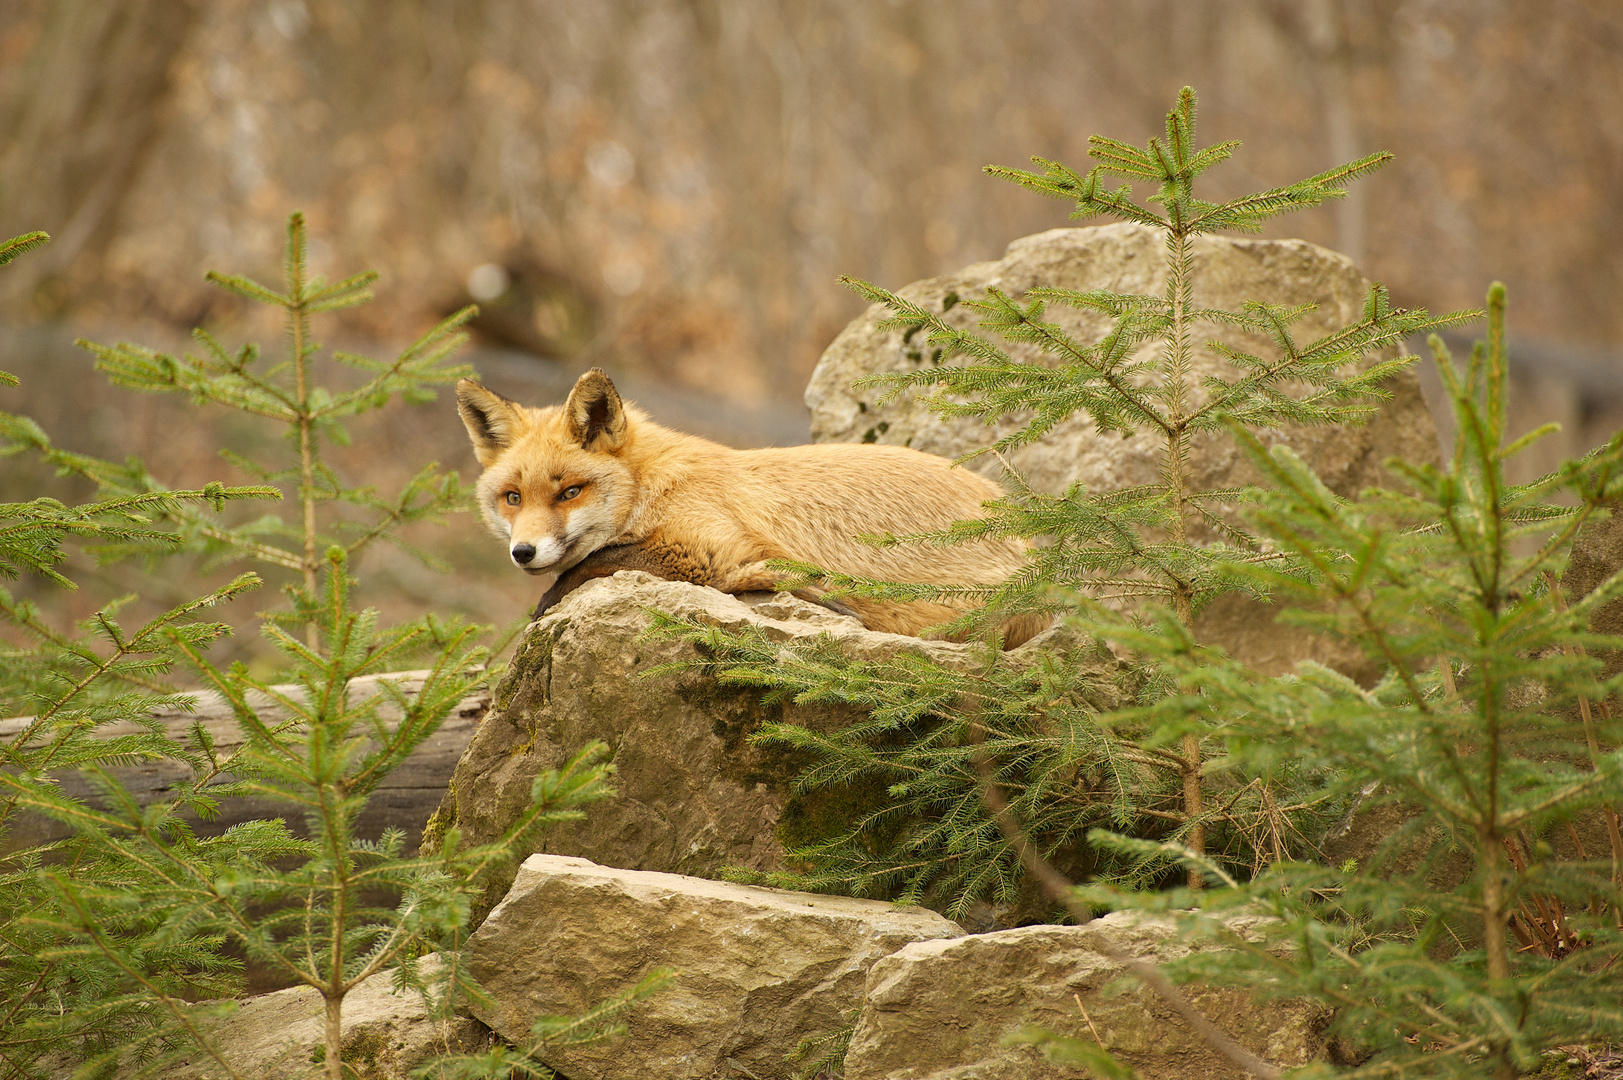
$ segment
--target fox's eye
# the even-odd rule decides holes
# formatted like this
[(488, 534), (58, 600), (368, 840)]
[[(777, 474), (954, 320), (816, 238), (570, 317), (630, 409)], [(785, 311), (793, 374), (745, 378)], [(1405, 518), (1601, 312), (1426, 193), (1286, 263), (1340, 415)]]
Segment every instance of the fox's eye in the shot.
[(509, 491), (504, 494), (505, 501), (510, 505), (516, 506), (521, 503), (521, 497), (519, 492), (515, 491)]
[(565, 489), (559, 496), (559, 501), (565, 501), (573, 499), (579, 495), (583, 489), (583, 485), (574, 485)]

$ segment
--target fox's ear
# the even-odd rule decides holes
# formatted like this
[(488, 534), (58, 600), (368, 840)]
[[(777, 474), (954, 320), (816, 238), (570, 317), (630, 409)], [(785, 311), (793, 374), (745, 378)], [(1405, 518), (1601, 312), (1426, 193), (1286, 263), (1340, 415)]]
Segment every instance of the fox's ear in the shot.
[(459, 379), (456, 385), (458, 410), (470, 436), (477, 458), (481, 465), (490, 466), (501, 452), (515, 441), (522, 426), (522, 416), (519, 404), (497, 394), (471, 379)]
[(623, 444), (627, 429), (627, 418), (623, 403), (611, 380), (601, 369), (593, 368), (578, 379), (564, 406), (572, 438), (588, 451), (615, 451)]

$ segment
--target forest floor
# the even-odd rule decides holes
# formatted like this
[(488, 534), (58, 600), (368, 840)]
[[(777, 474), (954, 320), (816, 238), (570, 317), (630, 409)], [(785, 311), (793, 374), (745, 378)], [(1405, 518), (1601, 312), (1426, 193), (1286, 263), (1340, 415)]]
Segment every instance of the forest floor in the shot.
[(1599, 1046), (1576, 1046), (1562, 1047), (1556, 1052), (1546, 1056), (1544, 1067), (1536, 1077), (1554, 1080), (1623, 1080), (1623, 1046), (1603, 1045)]

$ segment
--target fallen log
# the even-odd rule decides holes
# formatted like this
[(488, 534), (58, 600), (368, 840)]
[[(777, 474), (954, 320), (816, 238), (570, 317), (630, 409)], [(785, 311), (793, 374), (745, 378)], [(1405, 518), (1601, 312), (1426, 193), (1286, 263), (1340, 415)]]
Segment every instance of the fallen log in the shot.
[[(456, 766), (491, 702), (486, 688), (458, 703), (436, 732), (380, 783), (358, 823), (356, 835), (375, 840), (387, 827), (405, 830), (408, 850), (415, 850), (423, 826), (442, 800)], [(245, 740), (229, 704), (215, 691), (190, 693), (188, 706), (153, 710), (152, 714), (172, 738), (183, 740), (195, 724), (203, 725), (222, 757), (241, 747)], [(254, 819), (285, 818), (292, 830), (304, 835), (304, 823), (295, 806), (271, 798), (257, 796), (222, 800), (219, 814), (207, 820), (192, 819), (199, 835), (217, 835), (235, 824)], [(191, 776), (189, 768), (171, 758), (108, 769), (143, 806), (172, 795), (175, 785)], [(8, 852), (69, 836), (69, 827), (39, 814), (20, 814), (8, 821), (9, 831), (0, 838), (0, 852)], [(421, 688), (427, 671), (403, 671), (353, 679), (348, 688), (353, 700), (377, 695), (379, 682), (390, 682), (409, 696)], [(64, 793), (98, 806), (105, 805), (101, 794), (77, 770), (52, 773)], [(249, 695), (263, 720), (273, 724), (287, 717), (284, 709), (267, 699)], [(31, 717), (0, 720), (0, 745), (17, 738), (32, 721)], [(100, 728), (96, 737), (109, 738), (139, 730), (133, 723), (121, 723)], [(379, 707), (379, 716), (391, 724), (399, 721), (399, 710), (387, 702)], [(289, 697), (302, 697), (302, 688), (289, 684), (274, 688)]]

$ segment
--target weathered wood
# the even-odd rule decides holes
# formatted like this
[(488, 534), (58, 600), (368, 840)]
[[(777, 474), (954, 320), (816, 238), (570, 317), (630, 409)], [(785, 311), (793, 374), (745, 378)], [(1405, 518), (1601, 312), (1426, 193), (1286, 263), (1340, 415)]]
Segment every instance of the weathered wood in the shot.
[[(455, 767), (490, 704), (489, 690), (482, 690), (459, 703), (437, 731), (383, 781), (358, 821), (358, 835), (375, 839), (388, 827), (406, 831), (408, 848), (415, 849), (422, 827), (442, 799)], [(202, 724), (222, 756), (232, 753), (246, 741), (228, 703), (215, 691), (198, 691), (190, 694), (190, 707), (153, 710), (170, 737), (183, 740), (195, 724)], [(109, 770), (143, 806), (170, 796), (176, 783), (188, 778), (191, 772), (179, 761), (162, 759)], [(217, 835), (236, 823), (263, 818), (285, 818), (294, 831), (305, 832), (297, 807), (264, 797), (223, 800), (218, 817), (194, 822), (200, 835)], [(70, 835), (67, 826), (41, 815), (27, 814), (12, 818), (9, 833), (0, 839), (0, 850), (10, 851)], [(348, 685), (352, 701), (375, 696), (380, 682), (389, 681), (410, 696), (420, 690), (427, 671), (404, 671), (355, 679)], [(103, 806), (102, 797), (77, 770), (53, 773), (64, 793)], [(286, 710), (261, 696), (250, 695), (262, 719), (271, 724), (286, 718)], [(0, 719), (0, 744), (16, 738), (33, 718)], [(140, 730), (131, 722), (102, 727), (96, 736), (107, 738)], [(387, 702), (379, 707), (380, 718), (392, 725), (401, 718), (398, 709)], [(302, 688), (289, 684), (274, 688), (290, 698), (302, 698)]]

